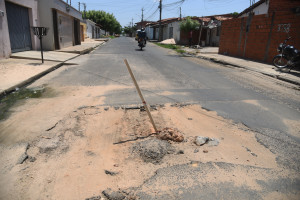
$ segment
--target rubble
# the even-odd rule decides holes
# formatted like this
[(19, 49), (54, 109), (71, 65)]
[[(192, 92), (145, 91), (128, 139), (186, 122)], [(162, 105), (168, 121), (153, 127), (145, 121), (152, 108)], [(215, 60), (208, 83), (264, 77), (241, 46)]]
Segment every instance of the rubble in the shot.
[(109, 175), (114, 176), (118, 174), (118, 172), (108, 171), (110, 170), (105, 170), (105, 174)]
[(179, 131), (180, 130), (169, 128), (164, 128), (158, 135), (157, 137), (162, 140), (170, 140), (176, 142), (180, 142), (184, 141), (184, 137), (183, 136)]
[(134, 144), (133, 148), (133, 152), (138, 153), (141, 158), (142, 158), (144, 162), (150, 162), (154, 164), (159, 164), (165, 155), (170, 153), (174, 153), (174, 150), (170, 144), (166, 141), (164, 141), (156, 139), (150, 139), (148, 140), (142, 141), (138, 143)]
[(207, 144), (209, 146), (218, 146), (219, 142), (219, 140), (214, 138), (205, 137), (201, 136), (197, 136), (195, 139), (195, 144), (198, 146), (204, 146), (202, 145)]
[(46, 153), (53, 150), (57, 148), (59, 143), (59, 139), (57, 136), (56, 138), (48, 139), (41, 139), (37, 145), (37, 146), (39, 149), (40, 153)]
[(113, 191), (113, 190), (109, 188), (109, 189), (102, 191), (102, 194), (109, 200), (122, 200), (126, 198), (126, 196), (122, 193), (119, 191)]
[(29, 149), (29, 144), (27, 143), (21, 143), (23, 144), (19, 144), (17, 145), (20, 153), (20, 155), (18, 159), (16, 164), (21, 164), (28, 158), (27, 151), (28, 147)]
[(101, 196), (97, 196), (93, 197), (87, 198), (84, 200), (101, 200), (102, 199)]
[(205, 142), (206, 144), (209, 139), (208, 137), (197, 136), (195, 140), (195, 144), (199, 146), (201, 146), (205, 144)]

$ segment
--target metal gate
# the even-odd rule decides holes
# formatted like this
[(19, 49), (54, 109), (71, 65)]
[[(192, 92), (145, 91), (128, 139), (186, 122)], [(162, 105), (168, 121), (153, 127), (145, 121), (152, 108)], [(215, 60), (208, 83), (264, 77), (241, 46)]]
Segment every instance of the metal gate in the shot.
[(32, 49), (31, 37), (30, 28), (28, 9), (28, 8), (23, 7), (18, 5), (7, 2), (6, 3), (6, 8), (8, 24), (9, 32), (11, 47), (12, 52), (17, 52), (21, 51), (30, 50)]

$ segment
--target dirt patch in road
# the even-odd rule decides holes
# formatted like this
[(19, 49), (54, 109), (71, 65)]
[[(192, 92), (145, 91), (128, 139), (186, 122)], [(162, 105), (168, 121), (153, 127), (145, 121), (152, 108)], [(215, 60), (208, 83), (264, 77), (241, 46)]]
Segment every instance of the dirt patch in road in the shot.
[[(254, 134), (241, 125), (236, 125), (231, 122), (220, 117), (216, 113), (203, 110), (199, 105), (192, 105), (180, 107), (168, 105), (152, 110), (154, 120), (159, 130), (169, 127), (176, 128), (184, 137), (184, 141), (176, 142), (169, 140), (163, 142), (164, 144), (157, 143), (158, 137), (154, 134), (146, 112), (138, 109), (125, 109), (95, 105), (100, 102), (89, 102), (90, 106), (78, 105), (72, 100), (73, 106), (79, 106), (70, 112), (65, 111), (64, 117), (51, 123), (51, 126), (44, 127), (44, 132), (37, 137), (28, 137), (29, 147), (26, 151), (28, 158), (21, 164), (14, 163), (10, 158), (15, 156), (14, 151), (7, 151), (11, 146), (2, 144), (0, 154), (5, 156), (0, 157), (1, 169), (0, 190), (0, 199), (83, 199), (91, 197), (103, 196), (102, 191), (109, 188), (116, 192), (120, 189), (139, 187), (156, 174), (157, 170), (187, 163), (194, 163), (195, 167), (199, 163), (220, 162), (235, 165), (250, 166), (269, 169), (278, 170), (275, 155), (256, 141)], [(223, 170), (218, 178), (214, 180), (214, 174), (207, 172), (210, 177), (216, 182), (229, 181), (234, 181), (235, 184), (257, 189), (256, 180), (266, 180), (268, 176), (256, 172), (251, 175), (244, 171), (236, 169), (234, 173), (236, 178), (231, 178), (230, 172)], [(221, 142), (216, 146), (210, 146), (206, 144), (198, 147), (195, 143), (195, 136), (204, 136), (217, 139)], [(29, 131), (35, 131), (34, 127), (26, 126)], [(147, 162), (154, 157), (155, 162)], [(143, 155), (142, 149), (148, 148)], [(157, 148), (151, 148), (155, 143)], [(186, 181), (192, 186), (193, 182)], [(87, 96), (90, 91), (85, 91)], [(39, 109), (43, 106), (38, 104)]]

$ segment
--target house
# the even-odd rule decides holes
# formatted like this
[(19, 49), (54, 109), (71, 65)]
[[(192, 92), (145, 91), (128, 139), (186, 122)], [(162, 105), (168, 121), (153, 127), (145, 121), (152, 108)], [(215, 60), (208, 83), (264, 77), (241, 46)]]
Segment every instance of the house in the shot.
[(38, 19), (40, 26), (47, 27), (49, 28), (47, 36), (44, 37), (43, 42), (43, 46), (45, 50), (55, 50), (81, 44), (80, 29), (80, 21), (82, 21), (82, 14), (77, 10), (62, 0), (38, 0), (39, 19)]
[(220, 43), (219, 54), (223, 54), (238, 57), (254, 60), (267, 63), (272, 63), (272, 59), (278, 52), (276, 51), (279, 44), (283, 42), (288, 36), (292, 37), (289, 41), (289, 43), (300, 49), (300, 39), (299, 35), (300, 31), (300, 0), (260, 0), (239, 14), (237, 18), (226, 21), (222, 23), (222, 29), (220, 37)]
[(139, 29), (145, 28), (146, 24), (151, 23), (151, 21), (143, 21), (135, 23), (138, 30)]
[(259, 1), (254, 4), (240, 13), (238, 13), (240, 14), (236, 17), (241, 18), (249, 16), (249, 13), (253, 13), (254, 15), (258, 15), (267, 14), (268, 12), (269, 4), (269, 0), (262, 0), (260, 1)]
[(150, 22), (146, 24), (145, 27), (145, 31), (147, 34), (148, 39), (151, 40), (157, 40), (156, 33), (156, 28), (153, 26), (158, 22)]
[[(36, 26), (40, 25), (38, 9), (38, 2), (35, 0), (0, 0), (0, 58), (9, 58), (12, 52), (16, 52), (30, 50), (37, 50), (39, 47), (39, 38), (35, 37), (30, 27)], [(14, 14), (18, 12), (18, 15)]]
[[(193, 20), (197, 20), (203, 27), (198, 30), (194, 30), (192, 36), (193, 36), (192, 41), (194, 45), (199, 43), (203, 46), (219, 46), (219, 40), (222, 22), (226, 20), (232, 19), (232, 14), (225, 14), (223, 15), (212, 16), (198, 17), (192, 17)], [(180, 30), (180, 23), (185, 19), (175, 18), (168, 18), (161, 21), (163, 28), (162, 27), (163, 33), (163, 40), (173, 38), (177, 44), (181, 44), (185, 45), (189, 43), (189, 33), (184, 32)], [(147, 35), (150, 39), (158, 39), (159, 35), (159, 21), (157, 22), (153, 22), (146, 25), (146, 29)], [(199, 34), (201, 30), (201, 35)]]
[(86, 28), (87, 38), (94, 38), (95, 31), (95, 27), (96, 23), (90, 20), (86, 19), (84, 21), (86, 24)]
[[(174, 38), (174, 35), (175, 35), (176, 38), (178, 38), (178, 30), (179, 30), (174, 22), (178, 22), (179, 20), (179, 18), (166, 18), (168, 19), (163, 19), (161, 20), (163, 36), (163, 40), (167, 39)], [(159, 36), (159, 21), (155, 22), (146, 23), (145, 30), (147, 33), (148, 38), (152, 40), (158, 40)], [(172, 23), (174, 23), (175, 29), (174, 28)], [(174, 34), (174, 32), (175, 30), (176, 34)]]

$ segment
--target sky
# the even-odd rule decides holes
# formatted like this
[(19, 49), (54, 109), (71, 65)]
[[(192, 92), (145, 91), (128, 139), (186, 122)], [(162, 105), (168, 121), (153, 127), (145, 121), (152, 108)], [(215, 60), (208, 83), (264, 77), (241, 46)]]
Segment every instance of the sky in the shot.
[[(78, 2), (86, 4), (86, 10), (102, 10), (109, 13), (113, 13), (116, 18), (120, 23), (123, 27), (131, 24), (132, 18), (134, 23), (141, 21), (142, 15), (142, 8), (144, 8), (144, 21), (159, 21), (159, 11), (158, 7), (159, 3), (159, 0), (71, 0), (72, 6), (79, 9)], [(226, 14), (236, 12), (241, 12), (250, 6), (250, 1), (254, 0), (162, 0), (163, 7), (162, 14), (162, 19), (167, 18), (176, 17), (180, 17), (180, 8), (181, 6), (182, 17), (189, 16), (206, 16), (222, 14)], [(81, 10), (83, 10), (83, 5), (81, 5)]]

